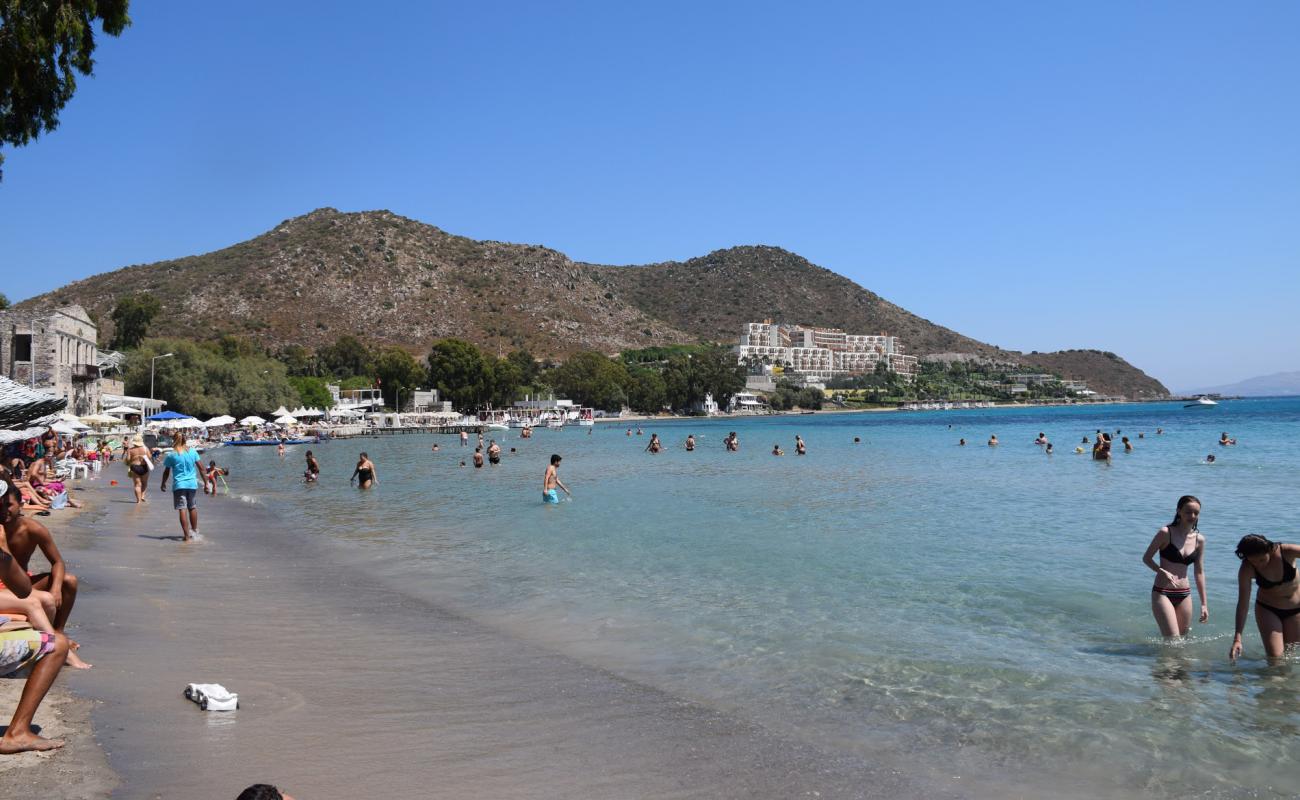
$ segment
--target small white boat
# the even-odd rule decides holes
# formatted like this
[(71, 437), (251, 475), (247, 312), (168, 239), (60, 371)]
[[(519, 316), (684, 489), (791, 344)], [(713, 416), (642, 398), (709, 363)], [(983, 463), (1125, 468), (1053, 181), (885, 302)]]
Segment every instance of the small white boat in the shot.
[(589, 407), (581, 407), (578, 412), (577, 424), (580, 426), (594, 426), (594, 409)]
[(1194, 402), (1185, 404), (1183, 408), (1200, 408), (1217, 406), (1217, 402), (1206, 397), (1198, 397)]

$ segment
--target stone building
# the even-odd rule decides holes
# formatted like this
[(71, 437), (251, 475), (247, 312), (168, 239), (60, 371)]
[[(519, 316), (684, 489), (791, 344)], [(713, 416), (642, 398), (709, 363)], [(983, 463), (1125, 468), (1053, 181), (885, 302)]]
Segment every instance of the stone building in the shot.
[(82, 306), (71, 305), (55, 309), (11, 309), (0, 311), (0, 373), (21, 384), (68, 400), (67, 410), (77, 415), (91, 415), (99, 409), (101, 364), (116, 354), (99, 351), (97, 344), (97, 327)]

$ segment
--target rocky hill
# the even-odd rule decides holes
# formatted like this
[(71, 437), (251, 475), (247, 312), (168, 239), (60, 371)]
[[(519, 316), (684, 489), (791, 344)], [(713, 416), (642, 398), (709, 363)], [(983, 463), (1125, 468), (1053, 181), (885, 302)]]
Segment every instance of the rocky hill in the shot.
[(207, 339), (232, 332), (275, 346), (291, 344), (319, 347), (348, 332), (369, 341), (402, 345), (422, 353), (435, 338), (458, 335), (497, 352), (523, 347), (541, 356), (561, 356), (587, 348), (609, 352), (669, 343), (702, 341), (734, 342), (743, 322), (767, 318), (899, 336), (912, 354), (953, 353), (1041, 368), (1087, 380), (1105, 394), (1167, 393), (1162, 385), (1117, 357), (1088, 351), (1025, 355), (994, 348), (912, 314), (838, 275), (778, 247), (739, 246), (690, 260), (637, 267), (616, 267), (574, 262), (563, 254), (545, 247), (466, 239), (386, 211), (350, 213), (322, 209), (284, 222), (266, 234), (212, 253), (121, 269), (82, 280), (19, 304), (28, 307), (78, 302), (101, 321), (103, 338), (111, 336), (110, 312), (119, 297), (146, 291), (160, 299), (163, 309), (151, 332)]

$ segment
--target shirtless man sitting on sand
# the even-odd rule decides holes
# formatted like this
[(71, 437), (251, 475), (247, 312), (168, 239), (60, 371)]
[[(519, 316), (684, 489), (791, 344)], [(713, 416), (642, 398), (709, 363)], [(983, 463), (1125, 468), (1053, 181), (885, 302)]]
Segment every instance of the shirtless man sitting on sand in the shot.
[[(33, 716), (65, 662), (69, 651), (68, 641), (61, 634), (34, 630), (0, 632), (0, 675), (6, 675), (28, 666), (32, 667), (11, 721), (0, 738), (0, 754), (12, 754), (30, 751), (53, 750), (63, 746), (64, 742), (38, 736), (31, 728)], [(0, 537), (0, 577), (17, 596), (26, 597), (32, 590), (30, 581)], [(13, 510), (21, 507), (20, 492), (6, 482), (0, 482), (0, 524), (5, 524)]]
[[(24, 614), (36, 630), (62, 634), (76, 601), (78, 586), (77, 577), (68, 571), (49, 530), (40, 522), (23, 514), (20, 499), (14, 507), (7, 509), (2, 528), (5, 547), (28, 577), (30, 586), (27, 592), (20, 594), (0, 579), (0, 615), (8, 612)], [(50, 571), (34, 574), (29, 571), (31, 557), (38, 548), (50, 565)], [(69, 642), (68, 665), (78, 669), (87, 669), (92, 666), (77, 655), (75, 643)], [(0, 505), (8, 505), (11, 498), (9, 494), (0, 499)]]

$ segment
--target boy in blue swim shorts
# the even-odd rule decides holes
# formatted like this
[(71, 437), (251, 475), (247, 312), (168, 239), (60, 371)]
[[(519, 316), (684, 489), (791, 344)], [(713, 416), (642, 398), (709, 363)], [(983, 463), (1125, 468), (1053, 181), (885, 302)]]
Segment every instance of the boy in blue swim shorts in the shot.
[(543, 497), (544, 503), (558, 504), (560, 502), (556, 488), (563, 490), (566, 494), (571, 496), (570, 492), (558, 477), (558, 467), (562, 459), (560, 455), (554, 453), (550, 458), (550, 462), (544, 474)]

